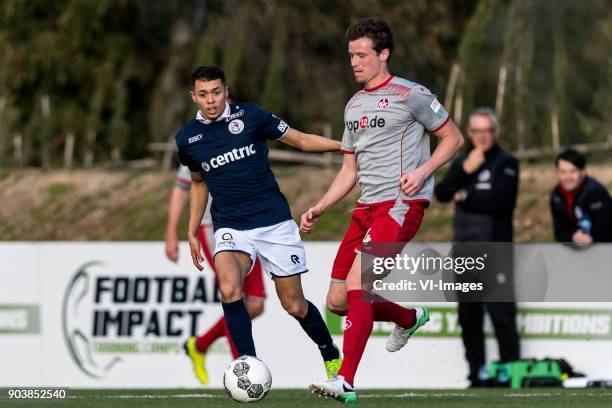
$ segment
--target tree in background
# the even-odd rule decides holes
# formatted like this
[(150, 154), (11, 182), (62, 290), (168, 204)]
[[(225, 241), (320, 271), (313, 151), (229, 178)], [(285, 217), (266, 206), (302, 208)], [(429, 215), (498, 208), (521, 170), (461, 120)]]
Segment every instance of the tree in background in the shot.
[(385, 0), (288, 2), (279, 0), (190, 0), (179, 2), (104, 0), (69, 0), (50, 2), (39, 0), (3, 0), (0, 5), (0, 165), (64, 166), (69, 152), (75, 165), (91, 166), (95, 163), (136, 159), (148, 156), (147, 143), (168, 141), (184, 121), (195, 113), (186, 93), (190, 68), (204, 63), (224, 66), (233, 99), (255, 102), (287, 119), (292, 125), (319, 132), (324, 124), (330, 124), (335, 138), (342, 136), (343, 108), (348, 98), (357, 90), (348, 67), (344, 29), (358, 18), (372, 14), (388, 19), (397, 37), (391, 67), (397, 74), (424, 83), (443, 100), (453, 62), (462, 67), (452, 109), (464, 121), (471, 108), (482, 105), (501, 106), (505, 140), (510, 149), (554, 145), (555, 128), (559, 144), (605, 140), (612, 132), (612, 13), (607, 0), (591, 0), (587, 4), (568, 0), (503, 0), (389, 1)]

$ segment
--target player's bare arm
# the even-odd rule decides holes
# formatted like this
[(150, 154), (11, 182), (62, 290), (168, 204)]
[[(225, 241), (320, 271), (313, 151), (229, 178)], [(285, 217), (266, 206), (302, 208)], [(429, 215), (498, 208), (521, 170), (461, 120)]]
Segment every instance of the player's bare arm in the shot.
[(282, 142), (299, 150), (307, 152), (320, 152), (339, 151), (341, 146), (340, 142), (321, 136), (304, 133), (291, 127), (284, 136), (279, 140)]
[(301, 220), (300, 229), (302, 232), (309, 233), (314, 229), (314, 225), (318, 222), (322, 214), (328, 209), (334, 205), (348, 194), (352, 190), (355, 185), (357, 176), (357, 164), (354, 154), (345, 154), (342, 166), (332, 184), (328, 190), (315, 206), (311, 207), (307, 212), (302, 215)]
[(197, 172), (191, 172), (191, 176), (192, 182), (190, 192), (190, 207), (188, 233), (188, 238), (192, 260), (198, 270), (203, 270), (201, 263), (203, 262), (203, 258), (198, 237), (198, 230), (206, 208), (208, 199), (208, 187), (202, 174)]
[(411, 196), (417, 193), (422, 187), (425, 180), (454, 156), (464, 143), (464, 139), (460, 131), (452, 120), (449, 119), (447, 123), (433, 134), (442, 140), (440, 142), (432, 154), (430, 159), (414, 170), (403, 174), (400, 179), (400, 184), (401, 188), (406, 195)]
[(178, 258), (178, 241), (177, 228), (181, 214), (187, 199), (188, 193), (180, 188), (176, 186), (172, 188), (169, 201), (168, 214), (168, 221), (165, 238), (165, 251), (167, 258), (173, 262), (177, 262)]

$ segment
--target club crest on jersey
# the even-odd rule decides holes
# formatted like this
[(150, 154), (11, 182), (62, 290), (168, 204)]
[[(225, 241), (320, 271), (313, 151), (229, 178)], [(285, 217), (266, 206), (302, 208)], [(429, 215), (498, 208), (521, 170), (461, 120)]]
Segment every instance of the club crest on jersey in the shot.
[(235, 119), (229, 123), (228, 128), (229, 132), (236, 135), (237, 134), (241, 133), (244, 129), (245, 126), (243, 121), (239, 119)]
[(381, 98), (378, 102), (378, 108), (383, 109), (389, 106), (389, 102), (388, 98)]
[(483, 169), (478, 175), (478, 179), (480, 182), (484, 182), (489, 181), (491, 177), (491, 173), (490, 170), (486, 169)]
[(371, 230), (371, 228), (367, 230), (365, 235), (362, 241), (362, 243), (367, 243), (371, 242), (372, 239), (370, 234)]

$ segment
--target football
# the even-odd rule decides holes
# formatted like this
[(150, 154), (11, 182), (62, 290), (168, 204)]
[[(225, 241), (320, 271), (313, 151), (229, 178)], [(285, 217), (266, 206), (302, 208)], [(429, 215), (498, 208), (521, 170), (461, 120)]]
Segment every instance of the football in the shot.
[(231, 362), (225, 371), (223, 381), (225, 389), (228, 395), (236, 401), (241, 402), (255, 402), (263, 399), (271, 388), (272, 378), (268, 368), (259, 358), (244, 355)]

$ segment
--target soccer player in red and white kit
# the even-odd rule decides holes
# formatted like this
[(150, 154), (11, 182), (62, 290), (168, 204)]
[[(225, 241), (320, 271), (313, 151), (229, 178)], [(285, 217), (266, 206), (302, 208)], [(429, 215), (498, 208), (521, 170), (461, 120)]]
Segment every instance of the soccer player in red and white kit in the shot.
[[(343, 165), (326, 194), (301, 217), (301, 231), (311, 232), (324, 212), (348, 194), (357, 183), (361, 190), (361, 196), (352, 214), (352, 219), (335, 259), (326, 304), (332, 312), (347, 316), (343, 347), (344, 359), (337, 378), (310, 384), (311, 391), (347, 402), (356, 402), (354, 377), (375, 321), (391, 321), (397, 323), (387, 342), (387, 351), (398, 351), (412, 334), (429, 320), (428, 308), (407, 309), (379, 297), (373, 302), (369, 293), (362, 293), (360, 248), (362, 242), (408, 242), (415, 236), (432, 196), (434, 171), (450, 160), (463, 144), (463, 137), (445, 110), (430, 91), (421, 85), (389, 74), (388, 63), (393, 50), (393, 33), (384, 20), (366, 17), (347, 29), (348, 53), (356, 81), (365, 86), (351, 98), (345, 107), (345, 128), (342, 141)], [(436, 135), (441, 141), (430, 156), (427, 131)]]
[[(170, 195), (168, 213), (168, 221), (165, 242), (165, 251), (169, 261), (178, 262), (178, 240), (177, 227), (188, 197), (191, 184), (191, 177), (189, 169), (181, 164), (177, 171), (175, 184)], [(190, 337), (186, 342), (184, 347), (187, 355), (191, 358), (195, 375), (202, 384), (208, 384), (208, 374), (206, 368), (206, 354), (208, 349), (216, 339), (223, 337), (227, 337), (233, 359), (239, 357), (239, 353), (229, 333), (224, 317), (222, 315), (206, 332), (197, 337)], [(264, 309), (265, 291), (262, 269), (260, 261), (256, 259), (253, 269), (245, 279), (242, 289), (245, 305), (250, 318), (253, 319), (262, 314)], [(198, 237), (205, 256), (209, 265), (216, 274), (211, 248), (214, 248), (214, 234), (210, 209), (213, 200), (210, 197), (198, 233)]]

